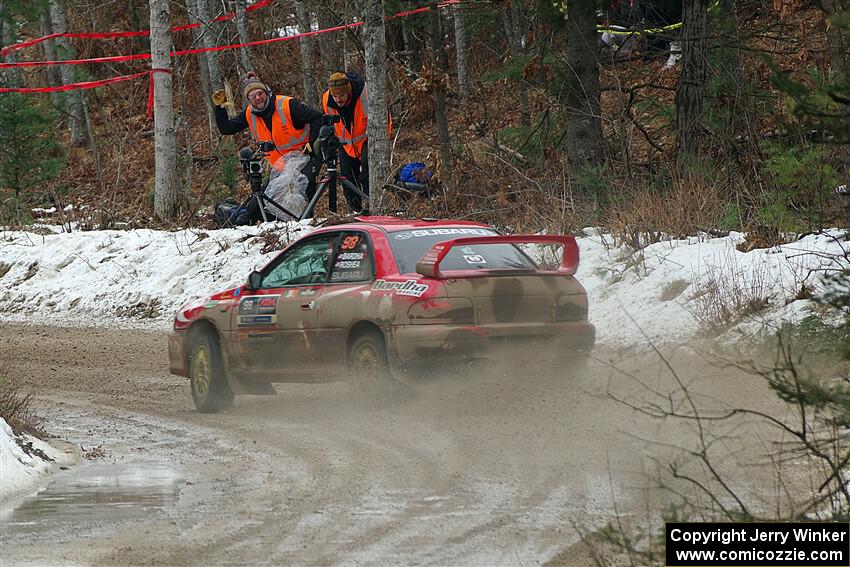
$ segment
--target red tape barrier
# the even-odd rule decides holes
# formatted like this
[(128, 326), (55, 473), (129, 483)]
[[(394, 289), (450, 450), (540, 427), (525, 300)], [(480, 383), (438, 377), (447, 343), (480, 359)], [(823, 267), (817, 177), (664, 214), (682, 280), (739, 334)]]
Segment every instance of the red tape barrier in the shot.
[(171, 69), (154, 68), (149, 71), (144, 71), (130, 75), (122, 75), (119, 77), (113, 77), (109, 79), (101, 79), (97, 81), (84, 81), (80, 83), (72, 83), (55, 87), (20, 88), (6, 87), (0, 87), (0, 93), (52, 93), (88, 89), (92, 89), (109, 85), (123, 81), (131, 81), (147, 75), (151, 78), (148, 87), (148, 121), (153, 117), (153, 73), (171, 73)]
[(137, 74), (119, 76), (101, 80), (81, 82), (52, 87), (24, 88), (8, 88), (6, 87), (0, 88), (0, 93), (41, 93), (58, 92), (82, 89), (88, 89), (95, 88), (123, 81), (132, 80), (150, 74), (151, 70), (135, 73)]
[(153, 73), (160, 72), (171, 73), (171, 69), (159, 68), (153, 68), (150, 70), (130, 75), (119, 76), (107, 79), (74, 83), (55, 87), (23, 88), (0, 88), (0, 93), (36, 93), (59, 92), (74, 90), (81, 90), (95, 88), (119, 82), (133, 80), (146, 75), (150, 77), (147, 107), (147, 113), (148, 119), (152, 119), (154, 86), (153, 79)]
[[(171, 73), (171, 69), (153, 68), (139, 73), (92, 81), (81, 82), (53, 87), (16, 88), (0, 87), (0, 93), (46, 93), (96, 88), (114, 83), (136, 79), (145, 75), (149, 75), (149, 88), (147, 109), (148, 119), (152, 117), (154, 87), (153, 76), (154, 72), (164, 72)], [(282, 41), (287, 41), (362, 26), (364, 22), (353, 23), (279, 38), (273, 38), (240, 44), (236, 44), (171, 52), (171, 56), (179, 56), (265, 44)], [(34, 61), (10, 63), (0, 63), (0, 68), (23, 67), (35, 67), (64, 64), (74, 64), (130, 61), (150, 59), (151, 54), (135, 54), (133, 55), (103, 57), (99, 58), (58, 61)], [(430, 11), (430, 7), (424, 7), (395, 14), (386, 19), (394, 19), (424, 12)], [(437, 5), (441, 7), (460, 3), (460, 0), (447, 0)], [(91, 36), (108, 36), (114, 34), (75, 34)], [(122, 33), (139, 34), (148, 32), (119, 32)], [(265, 6), (275, 0), (264, 0)], [(263, 2), (253, 5), (254, 8)], [(41, 40), (51, 37), (47, 36)]]
[[(170, 56), (175, 57), (203, 53), (213, 51), (219, 51), (251, 46), (255, 46), (284, 41), (288, 41), (349, 28), (361, 27), (365, 22), (357, 22), (353, 23), (295, 35), (268, 39), (245, 43), (227, 45), (170, 52)], [(124, 62), (150, 59), (150, 53), (102, 57), (97, 58), (64, 60), (58, 61), (46, 61), (0, 62), (0, 68), (39, 67), (58, 65), (78, 65), (90, 63)]]
[[(342, 30), (348, 28), (354, 28), (362, 26), (365, 22), (355, 22), (330, 28), (281, 37), (240, 44), (234, 44), (172, 52), (170, 56), (180, 56), (260, 45), (282, 41), (287, 41)], [(150, 54), (135, 54), (129, 55), (101, 57), (97, 58), (48, 61), (0, 62), (0, 68), (35, 67), (58, 65), (78, 65), (88, 63), (99, 63), (122, 62), (150, 59)], [(80, 36), (104, 38), (115, 37), (125, 37), (143, 35), (148, 35), (150, 32), (116, 32), (108, 33), (62, 34), (69, 36)], [(430, 11), (430, 6), (399, 12), (386, 19), (390, 20)], [(438, 4), (438, 8), (460, 3), (460, 0), (447, 0)], [(265, 0), (252, 6), (253, 9), (263, 3), (267, 5), (275, 0)], [(58, 33), (31, 41), (38, 42), (58, 35)], [(17, 44), (14, 48), (25, 44)], [(200, 24), (191, 24), (192, 27)], [(30, 46), (33, 42), (27, 42)]]
[[(132, 31), (127, 32), (87, 33), (69, 33), (53, 34), (4, 47), (0, 51), (0, 56), (4, 56), (11, 52), (35, 45), (47, 40), (61, 37), (65, 37), (71, 39), (108, 39), (134, 37), (144, 37), (149, 36), (149, 31)], [(276, 0), (262, 0), (248, 7), (247, 6), (246, 11), (254, 11), (272, 4)], [(199, 27), (203, 24), (197, 23), (173, 27), (170, 31), (182, 31)], [(213, 19), (213, 22), (227, 21), (235, 18), (235, 13), (229, 13)]]
[(158, 72), (162, 72), (170, 74), (172, 73), (172, 70), (167, 68), (152, 68), (149, 72), (149, 89), (147, 105), (147, 117), (150, 121), (153, 117), (154, 88), (154, 73)]

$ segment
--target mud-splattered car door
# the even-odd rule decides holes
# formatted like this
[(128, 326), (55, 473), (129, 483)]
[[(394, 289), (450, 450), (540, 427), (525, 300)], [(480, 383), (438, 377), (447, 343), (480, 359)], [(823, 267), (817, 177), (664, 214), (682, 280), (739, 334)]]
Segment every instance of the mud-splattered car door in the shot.
[(313, 359), (312, 352), (316, 347), (316, 303), (322, 292), (327, 279), (333, 248), (339, 233), (326, 233), (308, 239), (288, 250), (264, 269), (261, 284), (252, 294), (241, 298), (236, 315), (236, 340), (240, 347), (246, 369), (262, 374), (287, 374), (293, 371), (302, 371), (309, 360)]
[(375, 306), (369, 302), (370, 291), (375, 275), (374, 251), (367, 233), (359, 231), (346, 231), (341, 234), (337, 242), (328, 281), (318, 302), (318, 335), (322, 350), (313, 353), (317, 356), (315, 363), (330, 367), (343, 367), (347, 359), (347, 344), (348, 334), (353, 325), (362, 321), (376, 322)]

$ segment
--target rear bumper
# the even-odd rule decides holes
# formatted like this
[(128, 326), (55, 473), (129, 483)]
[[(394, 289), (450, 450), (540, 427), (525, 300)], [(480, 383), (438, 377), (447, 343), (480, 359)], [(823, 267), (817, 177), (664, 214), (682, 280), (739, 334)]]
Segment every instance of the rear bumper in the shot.
[(188, 377), (189, 375), (187, 364), (187, 359), (184, 344), (185, 332), (171, 332), (168, 336), (169, 366), (169, 371), (173, 374), (181, 376)]
[(436, 356), (442, 358), (486, 358), (515, 357), (518, 353), (527, 355), (531, 358), (538, 356), (541, 351), (546, 351), (551, 356), (566, 356), (591, 350), (595, 343), (595, 327), (587, 321), (575, 321), (558, 323), (524, 323), (477, 326), (471, 325), (407, 325), (392, 327), (392, 349), (399, 364), (422, 360), (430, 360)]

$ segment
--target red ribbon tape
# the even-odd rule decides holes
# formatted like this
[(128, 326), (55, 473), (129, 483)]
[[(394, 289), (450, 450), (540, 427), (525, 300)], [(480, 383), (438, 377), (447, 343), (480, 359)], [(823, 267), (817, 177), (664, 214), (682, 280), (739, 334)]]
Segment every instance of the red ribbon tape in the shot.
[(74, 83), (60, 86), (52, 87), (24, 88), (0, 88), (0, 93), (43, 93), (67, 91), (81, 89), (89, 89), (103, 86), (118, 82), (136, 79), (150, 73), (150, 71), (146, 71), (135, 74), (115, 77), (107, 79)]
[(148, 120), (151, 120), (153, 116), (154, 88), (154, 73), (161, 72), (171, 74), (173, 70), (165, 68), (151, 68), (151, 70), (147, 72), (149, 75), (149, 89), (147, 105), (147, 116)]
[[(85, 33), (71, 33), (51, 34), (38, 38), (7, 46), (0, 49), (0, 56), (4, 56), (11, 52), (29, 47), (54, 38), (63, 37), (71, 39), (110, 39), (132, 37), (145, 37), (149, 35), (149, 31), (131, 31), (129, 32)], [(273, 3), (276, 0), (263, 0), (245, 8), (248, 12), (263, 8)], [(192, 23), (171, 28), (171, 31), (182, 31), (195, 28), (200, 27), (200, 23)], [(231, 20), (235, 18), (235, 13), (230, 13), (217, 17), (212, 21), (216, 22)]]

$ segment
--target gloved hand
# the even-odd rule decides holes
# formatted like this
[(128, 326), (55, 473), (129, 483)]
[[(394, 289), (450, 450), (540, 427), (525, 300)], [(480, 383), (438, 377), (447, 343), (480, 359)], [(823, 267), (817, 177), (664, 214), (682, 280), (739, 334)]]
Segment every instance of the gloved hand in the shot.
[(317, 138), (314, 142), (305, 144), (303, 151), (303, 153), (308, 154), (315, 156), (321, 156), (321, 139)]
[(212, 101), (215, 106), (222, 106), (227, 102), (225, 90), (221, 89), (214, 92), (211, 97)]

